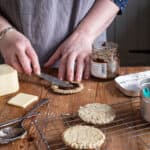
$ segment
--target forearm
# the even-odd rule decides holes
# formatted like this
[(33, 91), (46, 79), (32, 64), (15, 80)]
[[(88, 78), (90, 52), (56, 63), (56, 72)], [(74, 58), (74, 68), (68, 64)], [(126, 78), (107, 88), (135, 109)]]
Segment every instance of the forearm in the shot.
[(1, 31), (6, 28), (11, 26), (11, 25), (4, 17), (0, 16), (0, 31)]
[(81, 33), (85, 33), (93, 39), (93, 40), (105, 30), (111, 23), (115, 17), (119, 10), (119, 8), (115, 3), (110, 0), (96, 0), (95, 3), (87, 15), (81, 22), (76, 29), (77, 32)]

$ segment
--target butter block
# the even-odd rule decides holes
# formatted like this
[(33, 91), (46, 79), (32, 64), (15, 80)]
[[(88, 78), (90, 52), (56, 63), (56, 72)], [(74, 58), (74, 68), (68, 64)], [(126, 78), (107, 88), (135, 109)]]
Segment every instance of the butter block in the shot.
[(10, 99), (7, 103), (12, 105), (20, 107), (25, 108), (31, 104), (32, 103), (38, 100), (38, 96), (33, 95), (24, 93), (20, 93), (18, 94), (14, 97)]
[(3, 65), (0, 65), (0, 96), (2, 96), (13, 93), (19, 90), (19, 84), (17, 71), (10, 66), (5, 64), (1, 64)]

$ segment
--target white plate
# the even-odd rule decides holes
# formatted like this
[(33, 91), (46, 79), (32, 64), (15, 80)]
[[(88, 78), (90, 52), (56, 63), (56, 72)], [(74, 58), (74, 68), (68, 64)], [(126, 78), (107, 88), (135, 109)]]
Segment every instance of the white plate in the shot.
[(118, 89), (126, 95), (129, 96), (139, 96), (140, 94), (139, 86), (139, 82), (143, 79), (148, 78), (150, 77), (150, 71), (145, 71), (143, 72), (136, 73), (125, 75), (123, 75), (115, 78), (115, 82)]

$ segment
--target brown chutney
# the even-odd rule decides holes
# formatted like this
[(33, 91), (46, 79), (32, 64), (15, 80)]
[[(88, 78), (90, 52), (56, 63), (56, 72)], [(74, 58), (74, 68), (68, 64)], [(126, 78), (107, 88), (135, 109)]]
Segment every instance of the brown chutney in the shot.
[(95, 42), (93, 45), (92, 49), (91, 64), (91, 75), (97, 78), (106, 79), (110, 79), (116, 77), (119, 73), (119, 69), (120, 63), (118, 51), (118, 45), (112, 42), (107, 42), (103, 43), (99, 42)]

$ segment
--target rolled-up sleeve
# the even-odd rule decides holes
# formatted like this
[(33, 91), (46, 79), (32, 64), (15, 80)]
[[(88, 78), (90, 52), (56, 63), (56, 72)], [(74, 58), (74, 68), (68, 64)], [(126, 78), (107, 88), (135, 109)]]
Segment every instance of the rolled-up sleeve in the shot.
[(115, 4), (120, 8), (120, 10), (118, 14), (122, 14), (127, 6), (128, 2), (128, 0), (114, 0)]

